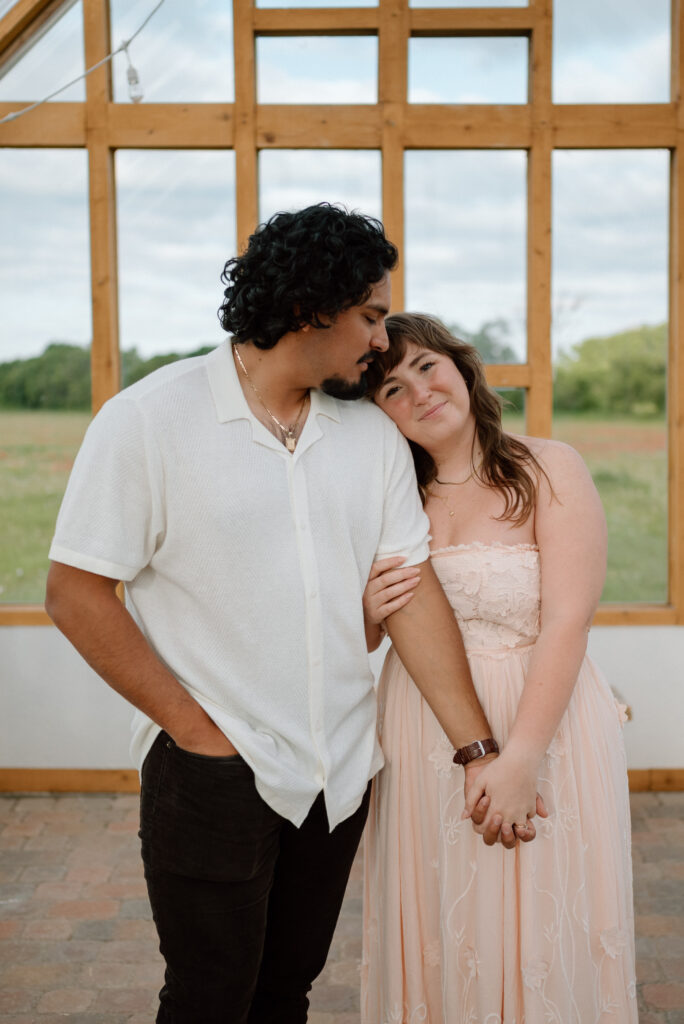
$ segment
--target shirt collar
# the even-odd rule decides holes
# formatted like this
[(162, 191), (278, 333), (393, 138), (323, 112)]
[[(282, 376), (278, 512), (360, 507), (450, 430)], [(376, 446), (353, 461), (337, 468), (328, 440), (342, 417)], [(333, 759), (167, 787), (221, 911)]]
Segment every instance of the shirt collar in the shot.
[[(239, 419), (255, 420), (245, 397), (237, 373), (237, 369), (232, 352), (232, 342), (228, 339), (206, 357), (206, 365), (210, 389), (219, 422), (227, 422)], [(316, 389), (312, 389), (310, 394), (311, 404), (310, 413), (315, 416), (323, 415), (339, 423), (341, 419), (338, 400)]]

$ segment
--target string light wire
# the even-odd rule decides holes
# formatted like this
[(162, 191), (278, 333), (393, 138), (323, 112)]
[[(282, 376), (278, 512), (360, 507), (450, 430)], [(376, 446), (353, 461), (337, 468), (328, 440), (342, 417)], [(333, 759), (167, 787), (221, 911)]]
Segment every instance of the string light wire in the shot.
[(0, 125), (14, 120), (32, 111), (50, 100), (78, 82), (84, 79), (94, 71), (111, 60), (120, 52), (125, 52), (128, 60), (127, 77), (129, 88), (129, 93), (133, 102), (138, 102), (143, 98), (138, 73), (131, 63), (128, 51), (128, 47), (147, 25), (153, 16), (161, 7), (166, 0), (159, 0), (130, 38), (124, 41), (114, 50), (101, 60), (89, 68), (83, 73), (42, 99), (31, 104), (17, 111), (9, 113), (0, 119)]

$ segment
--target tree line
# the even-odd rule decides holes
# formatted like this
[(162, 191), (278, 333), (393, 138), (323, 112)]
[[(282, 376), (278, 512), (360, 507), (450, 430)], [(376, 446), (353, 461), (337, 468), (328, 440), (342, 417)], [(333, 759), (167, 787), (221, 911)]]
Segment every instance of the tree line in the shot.
[[(590, 337), (559, 354), (554, 370), (554, 407), (556, 411), (620, 414), (648, 417), (663, 413), (666, 403), (667, 325), (661, 324), (635, 328), (604, 337)], [(0, 407), (22, 409), (88, 410), (90, 406), (90, 354), (87, 348), (66, 342), (54, 341), (39, 356), (0, 363)], [(493, 320), (471, 333), (452, 327), (457, 336), (475, 345), (486, 363), (516, 362), (518, 357), (506, 341), (507, 326), (504, 320)], [(205, 346), (187, 354), (169, 353), (142, 358), (135, 348), (122, 352), (122, 379), (124, 386), (133, 383), (159, 367), (190, 355), (202, 355), (213, 346)]]

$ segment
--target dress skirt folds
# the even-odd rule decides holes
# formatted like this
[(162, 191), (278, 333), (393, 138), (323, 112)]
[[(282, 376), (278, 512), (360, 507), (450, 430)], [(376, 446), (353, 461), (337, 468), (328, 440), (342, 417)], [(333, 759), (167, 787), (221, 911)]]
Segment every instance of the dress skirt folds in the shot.
[[(507, 852), (500, 844), (487, 848), (468, 821), (462, 821), (464, 772), (452, 763), (453, 748), (392, 649), (379, 682), (380, 728), (386, 764), (375, 783), (366, 835), (362, 1024), (637, 1024), (628, 787), (622, 732), (624, 713), (589, 656), (584, 659), (571, 700), (542, 765), (539, 787), (550, 816), (536, 819), (537, 839)], [(433, 551), (433, 564), (459, 621), (477, 693), (500, 746), (505, 742), (516, 712), (539, 627), (540, 555), (533, 545), (487, 545), (477, 543)]]

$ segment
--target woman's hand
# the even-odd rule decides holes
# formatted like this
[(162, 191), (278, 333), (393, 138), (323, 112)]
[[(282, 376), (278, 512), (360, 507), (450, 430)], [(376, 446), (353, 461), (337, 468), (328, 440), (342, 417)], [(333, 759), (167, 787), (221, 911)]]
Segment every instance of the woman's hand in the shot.
[(418, 566), (401, 567), (405, 560), (402, 555), (377, 561), (373, 564), (363, 596), (364, 619), (368, 624), (379, 625), (386, 618), (409, 602), (420, 579), (420, 570)]
[[(474, 823), (475, 830), (482, 834), (486, 845), (492, 845), (498, 836), (506, 847), (515, 846), (515, 839), (529, 841), (536, 836), (534, 826), (527, 820), (537, 814), (541, 817), (547, 817), (548, 813), (542, 799), (537, 792), (539, 761), (535, 757), (526, 758), (509, 754), (504, 750), (502, 754), (483, 766), (469, 772), (466, 767), (465, 807), (462, 818), (470, 818), (481, 800), (487, 801), (487, 812), (483, 820), (479, 814), (479, 824)], [(474, 769), (478, 762), (473, 762)]]

